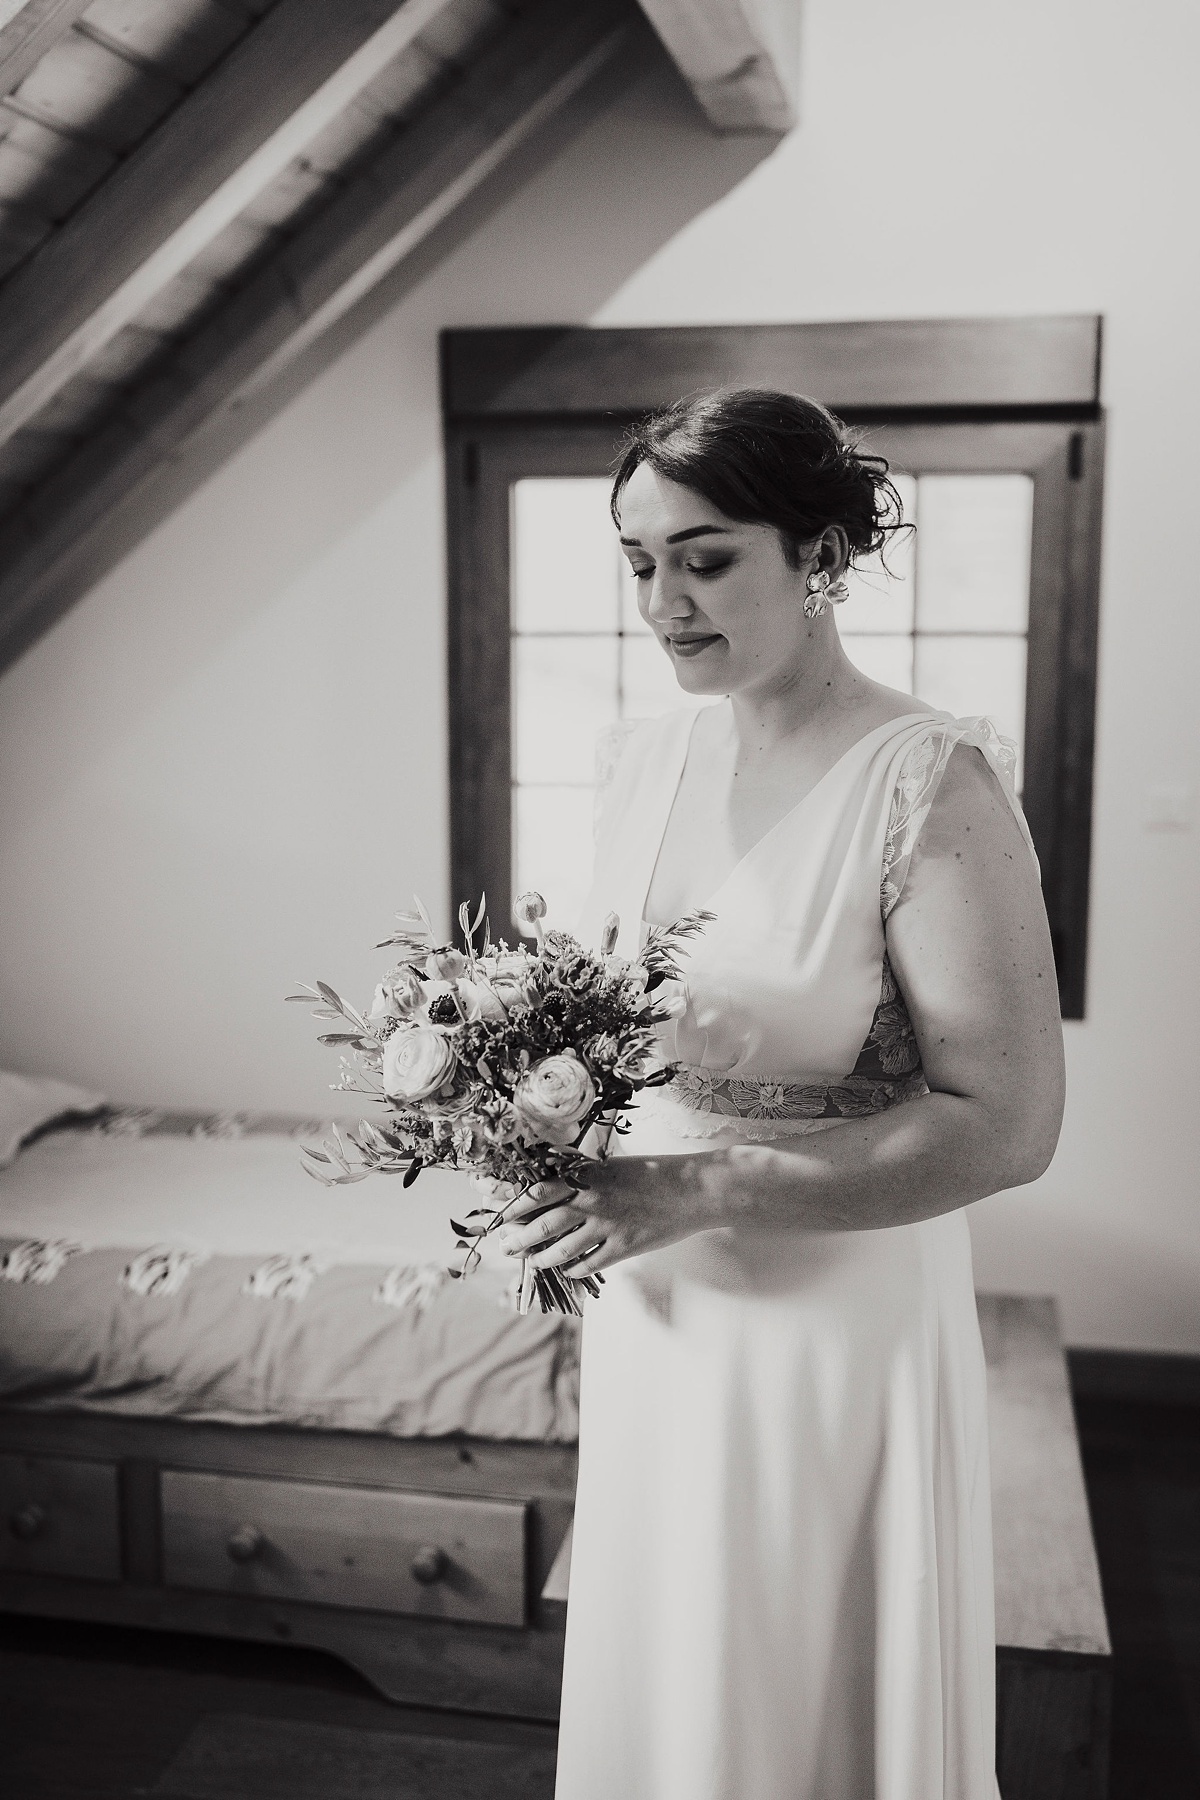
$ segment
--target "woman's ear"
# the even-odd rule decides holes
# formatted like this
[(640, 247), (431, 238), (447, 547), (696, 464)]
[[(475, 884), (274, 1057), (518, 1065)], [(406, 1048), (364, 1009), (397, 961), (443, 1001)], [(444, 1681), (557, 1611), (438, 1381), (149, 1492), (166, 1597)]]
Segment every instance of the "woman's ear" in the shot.
[(816, 566), (828, 574), (832, 583), (836, 582), (844, 573), (849, 563), (850, 549), (846, 530), (840, 525), (835, 524), (828, 526), (821, 539)]

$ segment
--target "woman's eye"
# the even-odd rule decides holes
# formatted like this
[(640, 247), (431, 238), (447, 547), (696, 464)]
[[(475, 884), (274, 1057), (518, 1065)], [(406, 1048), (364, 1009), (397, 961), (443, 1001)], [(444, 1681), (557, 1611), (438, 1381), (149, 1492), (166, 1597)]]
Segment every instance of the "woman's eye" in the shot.
[(731, 565), (731, 559), (718, 560), (720, 561), (708, 562), (689, 563), (685, 566), (691, 573), (701, 576), (715, 576), (727, 570)]
[(653, 564), (639, 567), (632, 567), (631, 570), (635, 580), (640, 581), (646, 580), (653, 576), (655, 570)]

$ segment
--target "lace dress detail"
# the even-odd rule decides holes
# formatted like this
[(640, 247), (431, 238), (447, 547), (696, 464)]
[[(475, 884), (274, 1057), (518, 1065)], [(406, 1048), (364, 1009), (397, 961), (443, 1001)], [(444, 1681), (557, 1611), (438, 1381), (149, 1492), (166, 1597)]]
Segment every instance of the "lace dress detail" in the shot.
[(916, 740), (903, 759), (891, 804), (882, 859), (881, 910), (885, 922), (900, 898), (916, 844), (952, 753), (958, 743), (964, 740), (982, 751), (1011, 792), (1013, 787), (1018, 754), (1015, 743), (999, 734), (990, 718), (979, 717), (957, 721), (954, 728), (939, 728)]

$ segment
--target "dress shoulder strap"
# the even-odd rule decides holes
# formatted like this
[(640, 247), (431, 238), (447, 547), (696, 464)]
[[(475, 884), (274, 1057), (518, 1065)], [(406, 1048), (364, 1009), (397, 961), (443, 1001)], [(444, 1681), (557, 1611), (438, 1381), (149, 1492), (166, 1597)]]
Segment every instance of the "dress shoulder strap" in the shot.
[(1016, 743), (1000, 734), (990, 718), (980, 717), (949, 718), (926, 727), (913, 737), (902, 757), (892, 795), (882, 857), (880, 895), (881, 914), (885, 921), (901, 897), (914, 850), (954, 749), (961, 743), (980, 750), (996, 778), (1014, 814), (1036, 866), (1036, 852), (1015, 789)]

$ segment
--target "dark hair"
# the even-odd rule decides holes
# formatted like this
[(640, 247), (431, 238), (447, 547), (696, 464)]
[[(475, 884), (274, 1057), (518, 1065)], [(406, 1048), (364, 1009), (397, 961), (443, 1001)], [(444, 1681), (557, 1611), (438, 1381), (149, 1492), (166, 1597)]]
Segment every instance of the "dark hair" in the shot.
[(638, 423), (629, 432), (614, 477), (610, 511), (619, 526), (621, 494), (636, 468), (645, 462), (665, 478), (696, 491), (726, 517), (739, 522), (771, 525), (779, 531), (789, 564), (799, 567), (799, 546), (817, 538), (832, 524), (846, 531), (852, 561), (883, 548), (890, 536), (905, 526), (900, 498), (889, 476), (886, 459), (861, 452), (841, 422), (821, 404), (801, 396), (765, 389), (721, 390), (680, 401)]

